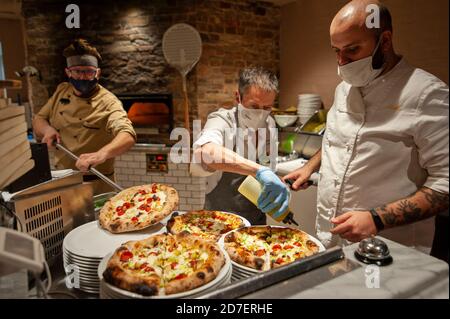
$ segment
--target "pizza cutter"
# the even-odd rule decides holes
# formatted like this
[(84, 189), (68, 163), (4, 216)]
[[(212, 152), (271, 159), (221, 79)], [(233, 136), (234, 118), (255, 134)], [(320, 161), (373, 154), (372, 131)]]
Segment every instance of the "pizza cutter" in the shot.
[[(123, 188), (104, 175), (96, 169), (90, 166), (89, 171), (97, 176), (106, 183), (116, 189), (120, 191), (121, 191), (125, 188)], [(77, 156), (69, 150), (59, 143), (58, 144), (55, 140), (54, 145), (57, 149), (62, 151), (76, 161), (78, 161), (79, 157)]]

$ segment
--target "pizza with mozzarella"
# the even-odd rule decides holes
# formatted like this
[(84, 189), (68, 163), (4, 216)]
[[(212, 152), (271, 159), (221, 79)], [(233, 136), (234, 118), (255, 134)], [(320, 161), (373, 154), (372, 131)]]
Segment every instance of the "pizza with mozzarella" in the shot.
[(108, 200), (99, 212), (99, 224), (105, 229), (113, 233), (119, 233), (133, 231), (143, 229), (157, 223), (172, 213), (177, 207), (179, 200), (177, 191), (169, 186), (155, 183), (146, 185), (136, 186), (124, 190)]
[(206, 241), (196, 236), (184, 234), (174, 235), (165, 233), (151, 236), (144, 240), (127, 242), (117, 249), (109, 261), (103, 275), (105, 281), (117, 287), (146, 296), (169, 295), (188, 291), (201, 286), (215, 279), (225, 263), (225, 257), (217, 244), (210, 241)]
[(285, 265), (302, 258), (313, 255), (319, 251), (319, 247), (316, 243), (309, 239), (309, 235), (302, 231), (293, 228), (285, 227), (257, 226), (245, 227), (227, 234), (224, 239), (224, 246), (233, 261), (239, 264), (258, 270), (265, 271)]
[(174, 234), (185, 232), (198, 236), (204, 239), (216, 241), (224, 234), (230, 231), (243, 227), (244, 225), (243, 219), (236, 215), (219, 211), (214, 211), (200, 210), (198, 211), (190, 211), (181, 215), (174, 213), (169, 221), (168, 220), (167, 227), (168, 231)]

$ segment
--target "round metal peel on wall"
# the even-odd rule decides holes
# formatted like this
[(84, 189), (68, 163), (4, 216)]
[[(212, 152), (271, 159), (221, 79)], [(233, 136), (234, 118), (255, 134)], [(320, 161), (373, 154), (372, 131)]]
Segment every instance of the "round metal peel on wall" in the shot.
[(164, 34), (162, 44), (163, 53), (166, 60), (170, 65), (178, 70), (182, 76), (183, 83), (185, 122), (185, 128), (189, 130), (189, 108), (187, 92), (186, 77), (189, 72), (190, 72), (200, 59), (202, 52), (202, 43), (200, 35), (194, 27), (184, 23), (172, 25)]

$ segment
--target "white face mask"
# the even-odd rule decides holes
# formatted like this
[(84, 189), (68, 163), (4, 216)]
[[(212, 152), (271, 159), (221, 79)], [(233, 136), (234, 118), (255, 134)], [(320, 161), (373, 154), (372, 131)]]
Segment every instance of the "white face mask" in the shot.
[(340, 66), (338, 64), (338, 74), (342, 79), (344, 81), (353, 86), (358, 87), (363, 87), (368, 85), (372, 81), (379, 75), (381, 74), (384, 68), (384, 64), (380, 69), (373, 69), (372, 62), (373, 64), (373, 58), (381, 42), (381, 37), (376, 47), (371, 56)]
[(267, 125), (266, 122), (270, 114), (270, 111), (261, 109), (252, 109), (244, 107), (240, 102), (238, 105), (238, 115), (239, 123), (242, 128), (251, 128), (255, 130), (259, 128), (266, 128)]

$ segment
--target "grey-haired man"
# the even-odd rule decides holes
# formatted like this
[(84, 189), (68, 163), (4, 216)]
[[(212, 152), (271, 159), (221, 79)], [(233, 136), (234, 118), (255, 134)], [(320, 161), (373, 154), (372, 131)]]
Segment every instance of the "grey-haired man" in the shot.
[[(246, 218), (254, 225), (261, 225), (266, 223), (266, 213), (276, 209), (275, 217), (282, 214), (288, 208), (289, 198), (289, 191), (286, 185), (267, 167), (261, 165), (250, 159), (248, 149), (244, 148), (248, 139), (253, 139), (244, 133), (254, 131), (256, 137), (258, 129), (274, 129), (275, 125), (274, 121), (269, 115), (273, 106), (278, 89), (278, 81), (275, 75), (261, 68), (248, 68), (240, 72), (239, 79), (239, 87), (236, 93), (236, 106), (231, 109), (221, 109), (209, 115), (204, 128), (194, 144), (194, 155), (195, 161), (191, 166), (191, 174), (199, 176), (208, 176), (205, 203), (205, 209), (234, 212)], [(258, 209), (249, 201), (236, 191), (247, 175), (253, 175), (263, 186), (263, 190), (258, 200)], [(266, 130), (266, 140), (258, 142), (267, 144), (265, 149), (269, 148), (268, 140), (270, 133)], [(243, 152), (239, 152), (239, 138), (244, 142)], [(257, 151), (262, 149), (257, 141), (252, 144)]]

